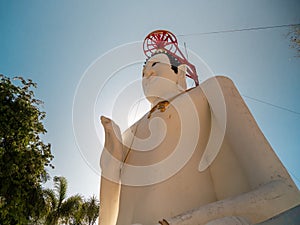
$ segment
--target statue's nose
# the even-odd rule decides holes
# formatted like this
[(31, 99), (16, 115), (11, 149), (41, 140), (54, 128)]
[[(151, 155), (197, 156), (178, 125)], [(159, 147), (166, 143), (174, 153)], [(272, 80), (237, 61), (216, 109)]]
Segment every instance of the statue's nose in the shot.
[(150, 77), (151, 76), (155, 76), (156, 74), (156, 72), (152, 69), (147, 69), (149, 70), (144, 70), (143, 73), (143, 77), (146, 78)]

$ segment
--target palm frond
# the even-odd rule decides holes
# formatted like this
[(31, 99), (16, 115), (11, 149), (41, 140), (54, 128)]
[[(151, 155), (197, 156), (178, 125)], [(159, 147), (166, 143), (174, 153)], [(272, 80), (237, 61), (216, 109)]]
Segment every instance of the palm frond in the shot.
[(44, 190), (43, 190), (45, 198), (46, 203), (46, 207), (50, 210), (49, 208), (51, 208), (53, 210), (57, 208), (57, 200), (56, 195), (54, 191), (55, 190), (50, 189), (46, 189)]
[(89, 225), (92, 224), (94, 224), (98, 217), (99, 213), (99, 208), (100, 206), (99, 201), (94, 194), (93, 196), (88, 199), (85, 203), (86, 207), (85, 211), (86, 213), (86, 221), (87, 221)]
[(81, 206), (82, 202), (82, 197), (79, 195), (75, 195), (73, 196), (72, 196), (67, 199), (62, 203), (60, 208), (60, 212), (62, 216), (68, 216), (72, 214)]
[(54, 182), (54, 187), (56, 191), (56, 195), (58, 200), (58, 207), (59, 209), (62, 203), (66, 197), (67, 187), (67, 181), (65, 177), (61, 177), (55, 176), (53, 180)]

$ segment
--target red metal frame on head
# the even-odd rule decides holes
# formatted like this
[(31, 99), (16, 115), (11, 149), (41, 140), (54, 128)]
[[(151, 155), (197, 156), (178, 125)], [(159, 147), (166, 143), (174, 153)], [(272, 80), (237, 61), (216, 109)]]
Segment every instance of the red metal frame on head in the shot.
[(188, 61), (180, 50), (178, 46), (178, 43), (175, 35), (172, 33), (168, 31), (164, 30), (156, 30), (147, 35), (145, 39), (144, 38), (143, 49), (145, 54), (149, 59), (155, 52), (156, 54), (157, 50), (162, 50), (166, 52), (174, 57), (182, 64), (186, 64), (187, 66), (187, 72), (186, 76), (194, 80), (196, 86), (200, 85), (199, 84), (198, 77), (195, 66), (189, 62)]

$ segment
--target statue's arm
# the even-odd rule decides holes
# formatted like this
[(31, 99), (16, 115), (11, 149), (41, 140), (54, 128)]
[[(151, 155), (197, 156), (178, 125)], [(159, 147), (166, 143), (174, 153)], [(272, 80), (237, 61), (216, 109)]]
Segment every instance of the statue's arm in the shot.
[(105, 117), (101, 117), (101, 121), (105, 131), (105, 143), (103, 151), (100, 159), (101, 173), (100, 199), (99, 225), (115, 225), (117, 221), (119, 209), (119, 203), (121, 186), (120, 181), (120, 173), (121, 167), (123, 160), (123, 147), (121, 135), (119, 127), (111, 120)]
[(115, 225), (117, 221), (119, 209), (119, 202), (121, 185), (114, 182), (105, 178), (104, 176), (101, 176), (100, 195), (100, 204), (99, 221), (99, 225)]
[(299, 191), (289, 185), (282, 180), (275, 180), (277, 181), (272, 181), (250, 192), (208, 204), (184, 213), (175, 217), (168, 219), (166, 224), (172, 225), (193, 224), (205, 224), (212, 220), (224, 217), (233, 216), (241, 216), (247, 219), (252, 225), (262, 221), (267, 217), (272, 217), (269, 215), (276, 215), (281, 212), (293, 207), (299, 204), (300, 198)]

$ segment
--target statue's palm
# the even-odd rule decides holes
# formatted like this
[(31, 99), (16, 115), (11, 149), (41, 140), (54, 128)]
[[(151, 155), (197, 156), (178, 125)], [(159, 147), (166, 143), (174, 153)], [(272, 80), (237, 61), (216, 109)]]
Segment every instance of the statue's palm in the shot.
[(118, 160), (122, 162), (123, 162), (124, 158), (123, 149), (122, 138), (120, 129), (118, 125), (112, 120), (106, 117), (102, 116), (101, 118), (101, 122), (104, 128), (105, 132), (105, 143), (104, 148), (114, 157)]

